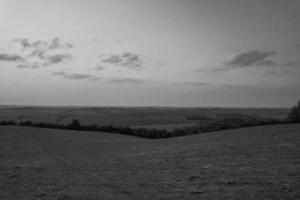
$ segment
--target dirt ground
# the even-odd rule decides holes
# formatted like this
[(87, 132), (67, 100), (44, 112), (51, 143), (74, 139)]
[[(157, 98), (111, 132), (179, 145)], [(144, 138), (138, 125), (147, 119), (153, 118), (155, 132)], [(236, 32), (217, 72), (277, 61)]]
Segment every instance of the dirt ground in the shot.
[(239, 129), (165, 139), (152, 140), (116, 134), (45, 129), (9, 126), (0, 128), (0, 199), (7, 200), (96, 200), (121, 199), (148, 200), (216, 199), (300, 199), (300, 124), (292, 124), (290, 125), (279, 125)]

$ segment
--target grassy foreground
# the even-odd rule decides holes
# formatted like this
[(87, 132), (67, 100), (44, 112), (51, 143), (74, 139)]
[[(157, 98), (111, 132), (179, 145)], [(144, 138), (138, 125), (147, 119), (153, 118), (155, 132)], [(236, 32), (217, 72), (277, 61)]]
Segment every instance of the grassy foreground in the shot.
[(150, 140), (122, 135), (79, 131), (44, 129), (30, 127), (0, 126), (0, 199), (10, 200), (29, 199), (59, 200), (134, 199), (173, 199), (299, 199), (300, 161), (299, 155), (300, 151), (300, 124), (290, 124), (237, 129), (183, 137), (155, 140)]

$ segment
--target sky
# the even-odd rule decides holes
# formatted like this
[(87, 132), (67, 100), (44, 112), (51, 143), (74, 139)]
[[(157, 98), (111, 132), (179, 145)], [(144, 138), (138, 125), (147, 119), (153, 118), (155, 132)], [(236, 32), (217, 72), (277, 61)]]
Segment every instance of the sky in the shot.
[(284, 107), (294, 105), (300, 98), (300, 0), (131, 0), (28, 0), (24, 1), (14, 0), (0, 0), (0, 104), (19, 105), (67, 105), (90, 106), (191, 106), (195, 107), (210, 106), (233, 107)]

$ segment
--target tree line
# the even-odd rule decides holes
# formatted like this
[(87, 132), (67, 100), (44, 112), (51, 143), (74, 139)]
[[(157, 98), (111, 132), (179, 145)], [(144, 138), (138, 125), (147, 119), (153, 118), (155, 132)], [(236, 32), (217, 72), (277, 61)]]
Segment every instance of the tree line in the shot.
[(208, 132), (238, 128), (255, 126), (264, 125), (283, 124), (288, 123), (300, 123), (300, 100), (296, 105), (292, 107), (288, 116), (286, 119), (278, 120), (280, 119), (268, 119), (248, 118), (238, 117), (214, 119), (207, 119), (205, 123), (199, 123), (193, 126), (187, 127), (176, 128), (171, 131), (160, 129), (150, 128), (152, 129), (144, 128), (136, 128), (117, 126), (109, 125), (105, 126), (93, 125), (81, 125), (79, 120), (73, 119), (71, 123), (66, 125), (41, 122), (35, 123), (31, 121), (24, 121), (17, 123), (11, 120), (7, 121), (0, 121), (0, 125), (14, 125), (35, 127), (44, 128), (49, 128), (69, 130), (95, 131), (98, 132), (106, 132), (123, 134), (141, 137), (153, 139), (164, 138), (179, 136), (189, 135)]

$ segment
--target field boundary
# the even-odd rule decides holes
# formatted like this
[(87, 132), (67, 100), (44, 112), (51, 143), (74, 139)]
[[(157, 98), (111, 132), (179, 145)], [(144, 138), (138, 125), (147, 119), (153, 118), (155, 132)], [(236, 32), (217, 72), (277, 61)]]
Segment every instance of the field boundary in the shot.
[(117, 126), (107, 125), (109, 126), (87, 125), (89, 126), (79, 124), (81, 123), (77, 120), (73, 120), (71, 124), (65, 125), (46, 123), (43, 122), (35, 123), (28, 121), (17, 123), (13, 121), (0, 121), (0, 126), (6, 126), (8, 125), (19, 126), (36, 127), (41, 128), (60, 129), (67, 130), (84, 131), (103, 132), (121, 134), (152, 139), (156, 139), (174, 137), (199, 134), (218, 131), (249, 127), (270, 125), (287, 124), (294, 123), (284, 120), (280, 120), (270, 119), (268, 120), (263, 120), (251, 122), (246, 122), (241, 123), (235, 122), (227, 122), (217, 121), (207, 122), (206, 124), (198, 125), (187, 127), (177, 128), (172, 131), (164, 130), (166, 129), (144, 128), (136, 128)]

